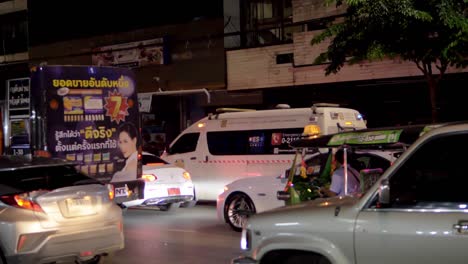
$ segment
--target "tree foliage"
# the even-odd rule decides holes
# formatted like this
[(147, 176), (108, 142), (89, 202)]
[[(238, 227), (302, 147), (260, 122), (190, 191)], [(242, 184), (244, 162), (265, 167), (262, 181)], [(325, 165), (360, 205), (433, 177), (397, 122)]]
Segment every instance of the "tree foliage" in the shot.
[[(373, 60), (397, 56), (405, 60), (414, 62), (426, 77), (430, 87), (435, 88), (449, 66), (462, 67), (468, 66), (468, 0), (327, 0), (327, 4), (334, 3), (338, 5), (347, 4), (347, 13), (343, 22), (329, 25), (327, 29), (313, 39), (311, 44), (316, 44), (331, 38), (331, 42), (327, 50), (316, 58), (315, 63), (330, 63), (326, 68), (326, 74), (337, 73), (345, 63), (354, 63), (366, 60)], [(431, 92), (431, 105), (435, 111), (435, 93)], [(434, 68), (438, 68), (438, 72), (435, 76)]]

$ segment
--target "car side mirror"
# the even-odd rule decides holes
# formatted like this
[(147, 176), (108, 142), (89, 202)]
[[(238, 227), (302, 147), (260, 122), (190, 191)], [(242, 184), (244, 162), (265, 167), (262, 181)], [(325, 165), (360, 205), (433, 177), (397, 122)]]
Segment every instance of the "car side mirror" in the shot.
[(389, 205), (390, 203), (390, 185), (388, 179), (383, 179), (379, 187), (379, 199), (378, 199), (380, 208), (381, 207), (385, 207)]

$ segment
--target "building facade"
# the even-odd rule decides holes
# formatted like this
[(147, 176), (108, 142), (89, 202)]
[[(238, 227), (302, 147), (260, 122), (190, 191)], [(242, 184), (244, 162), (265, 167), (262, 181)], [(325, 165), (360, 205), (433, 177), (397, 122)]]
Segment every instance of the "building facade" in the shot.
[[(102, 28), (93, 34), (77, 35), (72, 32), (58, 36), (54, 28), (55, 36), (39, 37), (47, 28), (40, 30), (36, 14), (39, 3), (25, 0), (0, 0), (0, 20), (2, 43), (0, 54), (0, 96), (5, 135), (3, 142), (8, 146), (12, 133), (7, 100), (8, 80), (28, 78), (30, 66), (45, 65), (85, 65), (131, 67), (136, 75), (138, 93), (150, 98), (150, 107), (143, 111), (142, 117), (144, 137), (150, 135), (150, 141), (163, 140), (163, 145), (167, 145), (187, 126), (220, 107), (231, 107), (265, 109), (280, 104), (288, 104), (292, 107), (307, 107), (318, 102), (338, 103), (357, 109), (363, 113), (370, 126), (380, 126), (430, 121), (429, 91), (422, 73), (411, 63), (396, 59), (368, 62), (343, 67), (339, 73), (325, 76), (324, 71), (325, 65), (314, 64), (314, 59), (327, 48), (327, 43), (311, 46), (311, 39), (325, 28), (327, 23), (343, 20), (346, 11), (346, 7), (326, 6), (323, 0), (223, 0), (224, 14), (207, 17), (194, 17), (189, 20), (175, 21), (154, 25), (148, 22), (139, 28), (131, 27), (119, 30)], [(467, 82), (467, 70), (450, 69), (439, 90), (439, 103), (442, 120), (459, 120), (468, 115), (468, 110), (457, 107), (465, 102), (458, 94)], [(14, 115), (27, 116), (28, 112), (16, 111)], [(16, 131), (23, 134), (21, 125)]]
[[(339, 73), (326, 76), (324, 70), (326, 66), (314, 64), (315, 58), (328, 47), (328, 43), (324, 42), (318, 45), (311, 46), (311, 39), (325, 29), (327, 23), (338, 22), (344, 18), (346, 6), (325, 5), (324, 0), (225, 0), (225, 8), (237, 5), (241, 8), (231, 8), (231, 12), (225, 10), (225, 20), (228, 25), (225, 30), (227, 87), (228, 91), (244, 91), (261, 90), (263, 95), (263, 105), (274, 105), (278, 103), (289, 103), (296, 106), (309, 106), (316, 102), (335, 102), (351, 106), (365, 113), (372, 126), (414, 122), (430, 122), (429, 92), (424, 76), (414, 63), (396, 59), (389, 59), (344, 66)], [(458, 98), (459, 89), (466, 86), (467, 70), (451, 68), (447, 72), (445, 79), (440, 85), (439, 104), (442, 120), (458, 120), (467, 116), (468, 112), (459, 110), (454, 106), (462, 103)]]
[[(2, 0), (0, 3), (0, 93), (0, 123), (3, 129), (0, 129), (0, 154), (4, 152), (6, 148), (12, 144), (11, 139), (16, 140), (18, 144), (22, 143), (25, 134), (27, 134), (29, 127), (27, 122), (29, 115), (28, 104), (29, 106), (29, 88), (27, 79), (29, 75), (28, 60), (29, 60), (28, 47), (28, 12), (26, 0), (18, 0), (6, 1)], [(9, 92), (9, 86), (17, 88), (15, 93)]]

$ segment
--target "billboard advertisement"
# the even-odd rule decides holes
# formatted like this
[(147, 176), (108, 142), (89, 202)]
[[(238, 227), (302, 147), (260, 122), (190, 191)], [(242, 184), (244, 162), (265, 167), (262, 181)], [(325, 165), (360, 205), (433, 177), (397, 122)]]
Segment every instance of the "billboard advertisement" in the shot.
[(165, 38), (158, 38), (147, 40), (99, 47), (92, 50), (95, 52), (92, 56), (92, 64), (99, 66), (111, 66), (128, 67), (130, 68), (151, 65), (159, 65), (168, 64), (169, 58)]
[[(67, 66), (46, 66), (34, 69), (31, 79), (36, 110), (34, 114), (42, 116), (44, 124), (43, 128), (45, 141), (43, 149), (49, 152), (52, 156), (76, 162), (77, 169), (90, 176), (104, 182), (123, 182), (135, 180), (141, 175), (141, 163), (138, 158), (140, 145), (138, 104), (136, 87), (133, 73), (130, 69), (109, 67)], [(36, 100), (42, 96), (43, 100)]]

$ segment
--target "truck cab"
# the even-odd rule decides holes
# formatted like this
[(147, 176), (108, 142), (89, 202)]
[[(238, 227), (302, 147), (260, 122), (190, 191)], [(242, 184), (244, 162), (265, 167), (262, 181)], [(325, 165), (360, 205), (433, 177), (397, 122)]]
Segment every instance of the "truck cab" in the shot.
[[(359, 263), (466, 263), (468, 240), (467, 206), (468, 202), (466, 169), (462, 165), (466, 160), (460, 152), (468, 147), (468, 123), (448, 124), (422, 131), (417, 135), (418, 139), (393, 163), (367, 192), (358, 195), (319, 199), (258, 214), (251, 217), (242, 232), (241, 245), (244, 256), (233, 260), (232, 263)], [(399, 139), (405, 138), (401, 133)]]

